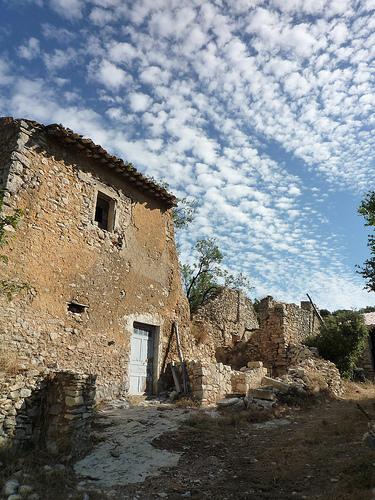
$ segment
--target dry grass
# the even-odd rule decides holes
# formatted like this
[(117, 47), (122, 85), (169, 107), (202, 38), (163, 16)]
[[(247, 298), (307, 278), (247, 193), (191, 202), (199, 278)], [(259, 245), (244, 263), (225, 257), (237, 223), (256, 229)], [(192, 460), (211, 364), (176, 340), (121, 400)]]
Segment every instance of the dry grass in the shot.
[(192, 324), (191, 333), (195, 339), (195, 341), (197, 345), (205, 343), (208, 340), (207, 325), (203, 322), (199, 323), (196, 323)]
[(5, 374), (10, 376), (15, 375), (23, 371), (24, 369), (16, 353), (12, 352), (5, 352), (4, 350), (0, 350), (0, 372), (4, 372)]

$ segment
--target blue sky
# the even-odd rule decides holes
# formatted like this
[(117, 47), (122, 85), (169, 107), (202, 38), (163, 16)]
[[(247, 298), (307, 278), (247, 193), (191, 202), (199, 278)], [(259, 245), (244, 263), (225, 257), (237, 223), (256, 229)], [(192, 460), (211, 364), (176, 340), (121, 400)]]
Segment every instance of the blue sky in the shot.
[(136, 0), (0, 0), (0, 115), (32, 119), (45, 124), (60, 123), (102, 145), (108, 152), (131, 162), (140, 172), (169, 183), (172, 191), (179, 197), (190, 196), (199, 200), (198, 214), (189, 229), (178, 233), (182, 262), (192, 262), (195, 238), (215, 237), (220, 250), (227, 255), (224, 264), (233, 273), (244, 272), (256, 288), (251, 298), (272, 295), (279, 301), (300, 303), (308, 292), (320, 308), (334, 309), (375, 305), (375, 294), (363, 290), (364, 281), (354, 268), (368, 257), (367, 231), (356, 211), (364, 191), (375, 188), (374, 162), (375, 48), (375, 1), (333, 0)]

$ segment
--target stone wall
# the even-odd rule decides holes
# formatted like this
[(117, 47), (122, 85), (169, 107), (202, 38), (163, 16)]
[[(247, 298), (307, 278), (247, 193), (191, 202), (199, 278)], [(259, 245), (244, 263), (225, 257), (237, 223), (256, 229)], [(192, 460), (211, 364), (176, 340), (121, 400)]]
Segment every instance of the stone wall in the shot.
[(317, 316), (310, 302), (301, 302), (301, 308), (294, 304), (276, 303), (271, 296), (261, 300), (260, 307), (260, 313), (261, 325), (259, 326), (251, 300), (246, 298), (241, 292), (222, 288), (192, 315), (193, 331), (191, 338), (194, 339), (194, 327), (198, 332), (198, 338), (204, 339), (191, 348), (186, 356), (190, 357), (199, 350), (200, 359), (206, 359), (212, 362), (222, 362), (237, 370), (252, 360), (261, 360), (268, 369), (272, 371), (273, 375), (284, 373), (287, 367), (287, 348), (290, 343), (298, 343), (308, 336), (318, 331), (319, 323)]
[(252, 329), (258, 329), (259, 325), (257, 319), (251, 300), (245, 296), (242, 290), (234, 290), (224, 287), (220, 287), (203, 305), (199, 307), (195, 313), (191, 315), (191, 332), (185, 344), (184, 356), (191, 359), (195, 358), (208, 361), (215, 363), (217, 359), (217, 351), (223, 346), (233, 346), (239, 341), (245, 341), (250, 338)]
[(10, 376), (4, 373), (0, 373), (0, 445), (9, 444), (16, 448), (37, 446), (53, 454), (69, 452), (78, 432), (89, 426), (93, 412), (93, 405), (95, 397), (95, 376), (69, 371), (52, 372), (48, 370), (38, 370), (34, 369)]
[[(15, 208), (21, 208), (25, 213), (6, 250), (9, 258), (8, 266), (1, 262), (2, 279), (30, 283), (31, 293), (14, 296), (10, 304), (5, 297), (0, 297), (0, 356), (17, 355), (18, 361), (31, 368), (44, 366), (53, 369), (76, 370), (98, 374), (98, 397), (116, 397), (128, 393), (131, 340), (134, 322), (155, 326), (157, 333), (155, 341), (153, 391), (157, 392), (157, 382), (172, 323), (176, 319), (181, 326), (188, 325), (189, 317), (188, 303), (182, 288), (171, 210), (156, 197), (141, 189), (95, 159), (93, 152), (71, 148), (49, 134), (44, 126), (25, 120), (0, 119), (0, 170), (1, 186), (6, 189), (4, 200), (9, 213)], [(112, 230), (101, 229), (95, 219), (96, 200), (99, 193), (113, 201), (115, 211)], [(74, 300), (83, 306), (74, 308)]]
[[(229, 366), (218, 363), (211, 363), (198, 360), (190, 360), (185, 362), (190, 386), (190, 395), (198, 399), (204, 405), (211, 404), (223, 398), (228, 394), (235, 393), (240, 393), (247, 394), (250, 387), (258, 387), (261, 383), (262, 378), (267, 374), (267, 370), (259, 363), (250, 368), (248, 366), (241, 371), (234, 370)], [(180, 365), (177, 366), (181, 370)]]

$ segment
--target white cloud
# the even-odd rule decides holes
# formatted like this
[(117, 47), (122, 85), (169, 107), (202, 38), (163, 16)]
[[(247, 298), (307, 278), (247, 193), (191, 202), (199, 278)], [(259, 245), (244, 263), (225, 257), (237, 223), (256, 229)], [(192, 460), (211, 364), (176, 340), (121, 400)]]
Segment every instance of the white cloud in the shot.
[(82, 15), (82, 10), (85, 5), (85, 0), (50, 0), (50, 4), (53, 9), (60, 15), (65, 18), (72, 21), (76, 20), (81, 19)]
[(70, 64), (70, 63), (76, 59), (76, 52), (70, 48), (64, 51), (56, 49), (53, 54), (49, 54), (45, 53), (43, 55), (44, 62), (49, 71), (55, 71), (64, 68)]
[(104, 26), (116, 19), (115, 13), (112, 11), (101, 8), (93, 8), (89, 16), (90, 19), (95, 25)]
[(31, 37), (28, 41), (26, 45), (21, 45), (18, 50), (18, 55), (23, 58), (30, 60), (38, 56), (40, 52), (40, 44), (39, 40), (33, 37)]
[(131, 78), (126, 72), (109, 61), (103, 60), (100, 65), (98, 72), (96, 75), (97, 79), (102, 83), (109, 89), (113, 90), (117, 90), (127, 84)]
[(146, 110), (150, 106), (152, 101), (151, 101), (150, 97), (144, 94), (140, 93), (134, 93), (129, 95), (130, 105), (133, 112), (142, 112)]
[(11, 84), (14, 80), (14, 76), (11, 75), (11, 69), (6, 61), (0, 58), (0, 85), (7, 85)]

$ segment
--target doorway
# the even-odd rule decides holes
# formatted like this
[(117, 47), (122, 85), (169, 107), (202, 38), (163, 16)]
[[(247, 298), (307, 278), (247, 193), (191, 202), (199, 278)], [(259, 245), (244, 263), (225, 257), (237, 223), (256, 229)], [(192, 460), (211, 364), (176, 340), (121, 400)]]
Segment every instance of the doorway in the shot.
[(152, 394), (153, 390), (154, 351), (155, 327), (148, 325), (134, 323), (131, 347), (130, 374), (130, 393)]

